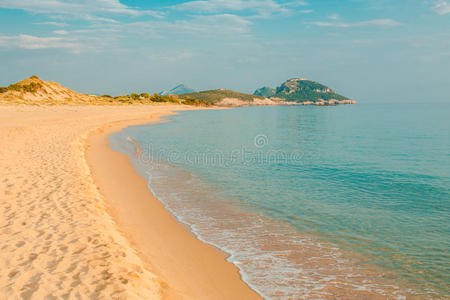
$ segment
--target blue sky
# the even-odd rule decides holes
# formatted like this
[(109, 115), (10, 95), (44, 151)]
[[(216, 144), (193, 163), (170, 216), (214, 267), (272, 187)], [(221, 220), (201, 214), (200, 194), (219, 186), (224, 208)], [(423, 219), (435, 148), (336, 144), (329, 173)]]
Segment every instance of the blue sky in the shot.
[(288, 78), (305, 77), (325, 84), (345, 95), (361, 101), (446, 101), (450, 92), (450, 0), (257, 0), (152, 1), (84, 0), (72, 1), (60, 0), (0, 0), (0, 87), (35, 74), (46, 80), (57, 81), (68, 87), (80, 92), (116, 95), (133, 92), (156, 92), (184, 83), (198, 90), (222, 88), (251, 92), (262, 86), (277, 86)]

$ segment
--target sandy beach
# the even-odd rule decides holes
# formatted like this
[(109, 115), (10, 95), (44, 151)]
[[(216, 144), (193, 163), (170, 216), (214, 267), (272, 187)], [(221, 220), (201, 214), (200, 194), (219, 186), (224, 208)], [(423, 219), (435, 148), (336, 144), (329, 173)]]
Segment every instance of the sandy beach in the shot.
[(241, 280), (237, 268), (226, 260), (226, 255), (215, 248), (201, 242), (175, 219), (151, 193), (144, 179), (135, 173), (126, 156), (115, 152), (108, 147), (107, 135), (126, 126), (157, 121), (161, 116), (170, 114), (175, 110), (194, 109), (186, 106), (170, 105), (133, 106), (0, 106), (0, 224), (0, 299), (51, 299), (55, 298), (132, 299), (258, 299), (258, 295)]

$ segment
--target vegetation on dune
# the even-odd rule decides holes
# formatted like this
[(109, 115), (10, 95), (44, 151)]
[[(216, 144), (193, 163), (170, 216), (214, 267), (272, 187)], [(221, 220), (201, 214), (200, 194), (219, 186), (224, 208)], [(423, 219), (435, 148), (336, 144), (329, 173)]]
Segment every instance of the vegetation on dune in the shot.
[(133, 93), (129, 96), (134, 100), (138, 100), (140, 97), (141, 96), (135, 93)]
[(24, 92), (25, 93), (27, 92), (32, 93), (36, 93), (42, 86), (42, 84), (38, 82), (31, 82), (27, 84), (12, 84), (7, 87), (0, 87), (0, 93), (4, 93), (10, 91)]
[[(190, 105), (197, 106), (206, 106), (211, 105), (211, 103), (198, 99), (189, 96), (185, 96), (169, 95), (164, 96), (156, 93), (152, 95), (145, 93), (138, 94), (133, 92), (132, 94), (128, 95), (117, 96), (113, 98), (110, 96), (114, 101), (112, 103), (116, 102), (126, 104), (139, 104), (162, 103), (169, 103)], [(101, 97), (108, 97), (108, 95), (104, 95), (106, 96)]]
[(155, 94), (149, 97), (149, 99), (150, 101), (155, 102), (170, 102), (169, 100), (169, 96), (162, 96), (158, 94)]
[(257, 95), (253, 95), (237, 92), (230, 90), (218, 89), (220, 90), (210, 90), (192, 93), (185, 94), (179, 95), (184, 98), (191, 97), (197, 99), (206, 103), (214, 104), (226, 98), (233, 98), (238, 99), (243, 101), (252, 102), (256, 98), (260, 99), (264, 99), (264, 97)]
[(15, 92), (28, 93), (36, 93), (39, 89), (43, 87), (42, 82), (36, 75), (34, 75), (29, 78), (16, 83), (12, 84), (7, 87), (0, 87), (0, 93), (5, 93), (9, 91)]

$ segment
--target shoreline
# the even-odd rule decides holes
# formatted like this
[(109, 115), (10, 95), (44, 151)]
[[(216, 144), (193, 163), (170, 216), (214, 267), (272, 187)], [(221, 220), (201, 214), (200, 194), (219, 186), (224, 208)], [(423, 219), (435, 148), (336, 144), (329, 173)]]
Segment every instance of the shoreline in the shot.
[[(354, 284), (364, 284), (367, 282), (357, 282), (357, 280), (349, 280), (348, 282), (343, 278), (342, 284), (343, 286), (347, 285), (347, 288), (336, 288), (336, 286), (332, 285), (325, 287), (328, 292), (332, 291), (335, 296), (339, 297), (343, 297), (351, 295), (356, 297), (356, 295), (362, 297), (380, 297), (380, 295), (388, 296), (385, 295), (395, 295), (400, 292), (401, 293), (407, 291), (402, 289), (408, 285), (399, 285), (401, 286), (393, 285), (391, 286), (392, 281), (386, 280), (376, 280), (377, 275), (384, 274), (388, 274), (384, 271), (381, 271), (381, 269), (374, 267), (366, 267), (359, 269), (357, 256), (361, 256), (361, 254), (353, 256), (354, 252), (344, 252), (348, 250), (341, 251), (340, 249), (339, 253), (339, 257), (344, 258), (349, 263), (344, 263), (350, 273), (358, 268), (359, 271), (363, 271), (361, 274), (369, 275), (370, 280), (369, 278), (368, 282), (379, 285), (380, 288), (383, 287), (383, 291), (381, 293), (380, 291), (376, 292), (372, 290), (368, 291), (360, 290), (351, 288), (350, 285), (353, 281)], [(202, 233), (191, 228), (190, 232), (192, 232), (199, 240), (203, 241), (207, 241), (207, 243), (213, 245), (219, 249), (227, 249), (227, 252), (230, 254), (229, 261), (233, 261), (233, 257), (235, 253), (240, 253), (230, 250), (234, 248), (229, 248), (230, 243), (225, 245), (218, 243), (214, 239), (208, 239), (208, 237), (203, 234), (212, 228), (212, 222), (207, 221), (207, 224), (209, 224), (208, 228)], [(304, 251), (306, 255), (303, 257), (299, 257), (298, 263), (301, 264), (301, 260), (309, 260), (319, 253), (323, 254), (323, 257), (333, 257), (333, 253), (329, 252), (319, 251), (324, 249), (323, 245), (329, 243), (329, 241), (319, 240), (317, 236), (311, 235), (312, 238), (318, 240), (322, 246), (318, 247), (313, 247), (313, 245), (308, 245), (305, 243), (303, 243), (303, 248), (310, 248), (311, 252), (310, 250)], [(127, 153), (126, 157), (133, 161), (133, 166), (139, 165), (139, 163), (135, 162), (135, 158), (133, 152), (137, 155), (141, 152), (141, 148), (138, 142), (128, 136), (129, 135), (120, 134), (120, 138), (118, 138), (115, 144), (119, 142), (122, 144), (123, 142), (127, 143), (129, 142), (134, 145), (134, 150), (129, 149), (122, 153)], [(170, 200), (166, 200), (171, 197), (163, 197), (160, 199), (164, 199), (163, 204), (166, 209), (182, 224), (186, 224), (186, 228), (192, 226), (197, 223), (198, 219), (193, 222), (183, 222), (183, 211), (182, 206), (174, 206), (179, 209), (172, 209), (171, 205)], [(241, 270), (242, 276), (247, 284), (251, 287), (260, 292), (264, 295), (269, 295), (266, 290), (260, 288), (262, 287), (251, 280), (259, 277), (257, 276), (252, 278), (252, 272), (245, 268)], [(193, 185), (190, 179), (189, 185), (183, 185), (183, 181), (180, 181), (179, 184), (174, 185), (170, 186), (165, 186), (164, 190), (175, 191), (186, 190), (190, 190)], [(206, 211), (202, 211), (199, 215), (204, 215), (212, 219), (217, 219), (214, 214), (210, 214)], [(215, 205), (214, 209), (219, 212), (223, 212), (227, 210), (221, 206)], [(340, 277), (345, 277), (345, 274), (339, 272), (332, 269), (328, 271), (332, 271), (335, 277), (338, 273)], [(236, 265), (241, 268), (243, 262), (245, 263), (241, 256)], [(296, 248), (294, 244), (291, 244), (292, 247), (286, 247), (289, 249), (294, 249), (299, 253), (303, 250)], [(138, 172), (141, 177), (145, 178), (143, 170), (137, 167)], [(232, 215), (242, 215), (242, 213), (247, 213), (249, 212), (238, 212), (233, 210)], [(189, 199), (189, 196), (183, 193), (180, 199)], [(317, 267), (318, 270), (323, 269), (323, 266), (319, 264)], [(274, 224), (268, 219), (263, 223)], [(250, 214), (248, 215), (246, 214), (246, 219), (250, 221)], [(276, 239), (273, 240), (274, 245), (281, 245), (277, 243)], [(173, 172), (170, 172), (172, 178), (177, 178), (173, 174)], [(330, 275), (327, 273), (322, 275), (325, 278)], [(302, 238), (300, 236), (298, 240), (303, 240), (301, 239), (305, 237), (304, 233)], [(187, 211), (191, 211), (189, 210), (193, 207), (185, 206), (188, 207)], [(391, 292), (391, 294), (382, 294), (385, 292)], [(226, 217), (227, 220), (231, 219), (230, 216)], [(306, 235), (307, 240), (309, 240), (309, 235)], [(241, 240), (238, 236), (235, 240)], [(165, 180), (158, 184), (164, 183), (167, 179)], [(131, 129), (131, 132), (135, 132), (135, 130)], [(234, 223), (239, 225), (239, 221)], [(287, 246), (287, 244), (281, 244), (283, 246)], [(413, 298), (409, 293), (408, 298), (410, 297)], [(132, 136), (133, 136), (133, 133), (128, 133)], [(272, 229), (277, 226), (271, 226)], [(339, 269), (345, 266), (341, 265)], [(172, 136), (172, 138), (176, 138), (176, 136)], [(282, 221), (278, 225), (283, 224)], [(184, 202), (182, 201), (174, 201), (177, 202)], [(238, 225), (237, 228), (242, 228)], [(115, 149), (120, 149), (118, 148), (112, 147)], [(145, 143), (145, 140), (141, 142)], [(156, 195), (160, 195), (157, 192)], [(317, 297), (320, 294), (316, 294)], [(261, 236), (261, 241), (263, 238)], [(319, 280), (321, 278), (316, 278)], [(278, 282), (279, 287), (280, 282)], [(155, 177), (159, 177), (158, 175)], [(172, 180), (168, 180), (169, 182)], [(328, 245), (331, 246), (332, 244)], [(272, 271), (273, 269), (269, 270)]]
[(85, 157), (95, 183), (104, 197), (107, 211), (112, 217), (121, 232), (131, 244), (148, 269), (162, 280), (162, 298), (173, 299), (183, 298), (194, 299), (261, 299), (261, 297), (244, 282), (237, 267), (227, 260), (227, 254), (215, 247), (201, 241), (172, 215), (157, 198), (153, 195), (146, 182), (134, 169), (128, 157), (124, 154), (116, 152), (109, 147), (108, 136), (112, 133), (129, 126), (146, 124), (160, 121), (163, 116), (175, 114), (174, 109), (169, 112), (156, 113), (146, 118), (118, 122), (107, 124), (89, 133), (85, 141)]

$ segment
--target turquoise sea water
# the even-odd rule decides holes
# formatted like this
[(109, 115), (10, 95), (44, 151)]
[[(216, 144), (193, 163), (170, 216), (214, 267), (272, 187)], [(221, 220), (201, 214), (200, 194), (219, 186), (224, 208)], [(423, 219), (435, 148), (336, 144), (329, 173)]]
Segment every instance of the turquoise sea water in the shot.
[[(352, 295), (356, 298), (374, 295), (392, 298), (450, 298), (450, 104), (362, 104), (332, 107), (294, 106), (239, 108), (235, 109), (182, 112), (165, 122), (127, 128), (110, 136), (113, 149), (129, 154), (137, 170), (149, 180), (152, 191), (167, 207), (201, 239), (218, 247), (230, 254), (229, 260), (238, 266), (245, 281), (263, 296), (272, 299), (325, 298), (334, 295)], [(142, 152), (136, 155), (132, 140), (139, 142)]]

